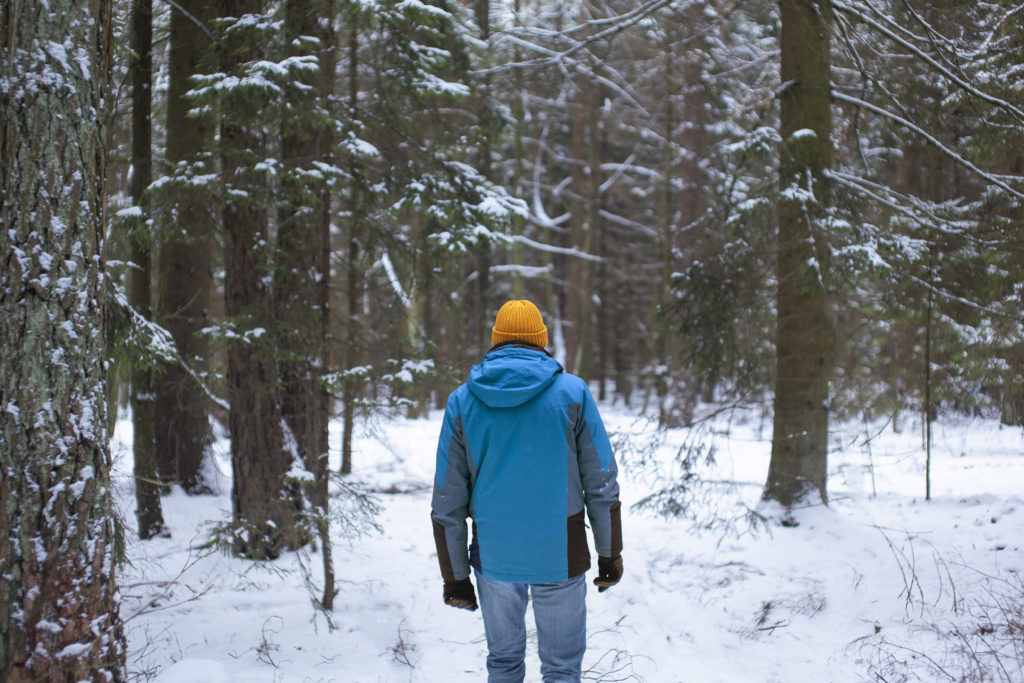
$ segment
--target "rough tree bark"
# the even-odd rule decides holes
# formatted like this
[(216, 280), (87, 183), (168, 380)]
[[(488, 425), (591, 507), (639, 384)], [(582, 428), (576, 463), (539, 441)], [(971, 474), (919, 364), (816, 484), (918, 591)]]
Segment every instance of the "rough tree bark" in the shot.
[[(210, 347), (199, 331), (210, 325), (210, 305), (212, 286), (211, 255), (216, 219), (208, 188), (202, 183), (176, 182), (161, 229), (163, 241), (159, 251), (157, 322), (170, 332), (183, 359), (199, 372), (206, 366)], [(192, 87), (192, 76), (210, 70), (213, 44), (207, 32), (212, 27), (210, 5), (207, 0), (179, 0), (171, 7), (168, 93), (167, 98), (167, 162), (172, 165), (170, 173), (181, 178), (212, 173), (211, 165), (215, 124), (210, 116), (190, 115), (191, 102), (184, 96)], [(157, 465), (162, 483), (179, 483), (187, 493), (210, 493), (213, 483), (206, 480), (204, 466), (212, 440), (209, 420), (210, 404), (201, 387), (184, 367), (171, 363), (160, 369), (156, 379), (155, 421)]]
[[(131, 241), (131, 260), (135, 265), (129, 276), (129, 304), (148, 320), (152, 320), (151, 281), (151, 236), (149, 202), (145, 193), (152, 180), (151, 114), (152, 106), (152, 0), (133, 0), (131, 22), (133, 55), (130, 66), (132, 77), (132, 124), (131, 139), (132, 173), (130, 190), (133, 201), (140, 210), (140, 218), (134, 226)], [(146, 539), (166, 533), (157, 478), (154, 425), (154, 384), (153, 371), (147, 363), (131, 368), (131, 399), (133, 430), (133, 456), (139, 538)]]
[(0, 358), (0, 577), (0, 679), (13, 683), (40, 681), (125, 681), (124, 642), (115, 597), (115, 546), (106, 409), (106, 377), (104, 319), (104, 122), (110, 116), (111, 0), (49, 0), (1, 0), (0, 11), (0, 274), (0, 333), (4, 350)]
[[(233, 471), (233, 516), (237, 528), (234, 549), (239, 555), (256, 559), (276, 558), (284, 548), (294, 549), (306, 542), (296, 524), (296, 514), (301, 508), (301, 495), (296, 484), (285, 477), (294, 464), (285, 447), (284, 426), (277, 385), (278, 377), (269, 254), (269, 219), (266, 194), (267, 179), (256, 166), (265, 160), (264, 122), (260, 120), (260, 106), (254, 106), (253, 93), (243, 87), (223, 94), (220, 142), (222, 173), (226, 186), (221, 211), (224, 232), (225, 312), (234, 332), (228, 351), (229, 428)], [(220, 69), (227, 74), (238, 74), (247, 62), (263, 58), (255, 37), (236, 25), (224, 35)], [(220, 0), (219, 15), (224, 20), (262, 13), (261, 0)]]
[(828, 188), (823, 173), (829, 166), (832, 152), (829, 81), (832, 8), (827, 0), (781, 0), (781, 12), (781, 124), (780, 193), (777, 203), (778, 232), (776, 370), (772, 451), (764, 497), (790, 507), (809, 499), (827, 500), (828, 384), (834, 360), (834, 330), (829, 316), (827, 294), (822, 280), (825, 275), (823, 215), (828, 203)]

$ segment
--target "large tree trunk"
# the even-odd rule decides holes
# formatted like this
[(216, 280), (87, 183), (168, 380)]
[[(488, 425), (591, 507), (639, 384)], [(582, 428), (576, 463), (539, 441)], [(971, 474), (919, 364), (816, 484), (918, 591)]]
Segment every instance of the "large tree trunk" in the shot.
[(806, 499), (827, 499), (828, 384), (833, 364), (834, 333), (824, 284), (826, 244), (821, 219), (830, 199), (823, 173), (831, 159), (831, 127), (829, 87), (832, 10), (828, 0), (782, 0), (781, 67), (781, 125), (780, 194), (777, 204), (778, 229), (777, 296), (777, 372), (775, 382), (773, 443), (765, 497), (790, 507)]
[[(157, 322), (171, 333), (182, 358), (198, 372), (207, 366), (209, 346), (200, 331), (210, 325), (210, 303), (212, 286), (211, 253), (216, 219), (209, 191), (203, 184), (176, 183), (162, 227), (163, 242), (159, 251)], [(209, 116), (189, 116), (190, 102), (185, 96), (192, 87), (191, 76), (210, 70), (213, 43), (203, 29), (212, 25), (210, 3), (205, 0), (180, 0), (171, 8), (168, 94), (167, 99), (167, 158), (172, 176), (199, 176), (211, 172), (214, 123)], [(157, 465), (163, 483), (179, 483), (188, 493), (209, 493), (214, 482), (208, 481), (204, 465), (212, 439), (209, 421), (210, 403), (195, 379), (182, 367), (174, 363), (160, 369), (156, 381), (155, 421)]]
[[(134, 203), (140, 210), (140, 218), (134, 226), (131, 241), (131, 259), (135, 266), (129, 275), (129, 301), (132, 307), (148, 320), (152, 320), (151, 281), (151, 255), (152, 243), (149, 204), (145, 193), (152, 180), (151, 112), (152, 106), (152, 0), (133, 0), (131, 20), (133, 58), (131, 62), (132, 82), (132, 123), (131, 140), (132, 174), (130, 191)], [(139, 538), (144, 539), (166, 533), (157, 478), (154, 426), (154, 403), (153, 372), (147, 363), (131, 368), (131, 399), (133, 430), (133, 456)]]
[[(270, 272), (268, 199), (266, 195), (267, 179), (257, 167), (265, 155), (264, 125), (250, 90), (238, 90), (224, 94), (220, 141), (222, 172), (227, 184), (221, 212), (225, 238), (225, 310), (235, 333), (228, 349), (229, 426), (233, 472), (233, 513), (237, 530), (234, 550), (240, 555), (256, 559), (276, 558), (284, 548), (293, 549), (306, 542), (296, 525), (296, 514), (302, 507), (297, 484), (286, 477), (295, 460), (285, 447), (284, 423), (279, 401), (278, 364)], [(221, 63), (222, 73), (237, 74), (246, 62), (263, 58), (255, 37), (236, 25), (224, 38)], [(261, 14), (261, 0), (220, 0), (220, 17), (225, 19)]]
[[(293, 455), (314, 478), (305, 489), (321, 539), (325, 559), (330, 557), (328, 530), (328, 428), (330, 397), (321, 378), (330, 366), (328, 305), (330, 276), (330, 201), (329, 178), (323, 176), (316, 164), (330, 164), (333, 134), (328, 105), (333, 89), (336, 52), (332, 1), (289, 0), (285, 7), (285, 33), (291, 45), (301, 35), (318, 39), (314, 51), (320, 71), (299, 80), (303, 88), (291, 88), (282, 125), (283, 203), (279, 216), (275, 300), (279, 352), (284, 354), (280, 361), (282, 415), (298, 451)], [(327, 587), (323, 603), (328, 610), (333, 599), (333, 571), (326, 561)], [(293, 49), (293, 55), (309, 54), (310, 49), (303, 46)]]
[[(7, 681), (125, 681), (124, 642), (115, 597), (115, 543), (106, 415), (103, 252), (105, 228), (103, 122), (109, 117), (111, 0), (52, 0), (48, 2), (3, 0), (0, 4), (0, 83), (0, 172), (0, 335), (5, 349), (0, 357), (0, 576), (0, 679)], [(77, 55), (64, 54), (61, 45), (73, 45)]]

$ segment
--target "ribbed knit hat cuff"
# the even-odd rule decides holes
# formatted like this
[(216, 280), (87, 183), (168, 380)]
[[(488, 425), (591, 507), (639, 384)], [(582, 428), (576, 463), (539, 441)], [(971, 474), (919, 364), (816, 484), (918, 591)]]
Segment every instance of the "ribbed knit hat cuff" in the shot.
[(505, 332), (500, 332), (495, 326), (492, 330), (492, 345), (510, 341), (522, 341), (531, 343), (543, 348), (547, 346), (548, 337), (546, 327), (542, 327), (540, 331), (531, 333), (517, 332), (513, 333)]

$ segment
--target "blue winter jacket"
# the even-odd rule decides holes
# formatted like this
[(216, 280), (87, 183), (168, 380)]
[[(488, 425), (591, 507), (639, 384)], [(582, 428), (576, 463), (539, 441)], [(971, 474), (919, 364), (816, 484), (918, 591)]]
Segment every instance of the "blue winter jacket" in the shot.
[[(584, 509), (589, 517), (598, 556), (613, 557), (622, 551), (616, 463), (602, 420), (586, 384), (540, 350), (518, 346), (503, 346), (488, 353), (480, 364), (473, 367), (468, 380), (449, 397), (436, 455), (436, 470), (431, 513), (442, 576), (447, 582), (468, 577), (471, 563), (488, 578), (517, 583), (548, 583), (579, 576), (589, 568), (591, 559), (585, 530)], [(466, 518), (473, 518), (474, 539), (469, 554)]]

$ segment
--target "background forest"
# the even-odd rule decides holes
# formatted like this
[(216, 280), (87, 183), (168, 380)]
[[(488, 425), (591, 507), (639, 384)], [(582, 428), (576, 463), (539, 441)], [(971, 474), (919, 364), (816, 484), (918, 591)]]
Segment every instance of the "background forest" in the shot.
[[(30, 74), (81, 70), (97, 99), (54, 120), (88, 119), (92, 132), (50, 134), (52, 152), (93, 144), (97, 242), (87, 299), (98, 302), (104, 335), (81, 354), (85, 364), (111, 359), (94, 414), (112, 425), (120, 411), (132, 415), (138, 534), (144, 539), (166, 534), (160, 500), (173, 484), (196, 496), (213, 492), (211, 453), (217, 423), (230, 438), (232, 520), (216, 530), (216, 541), (238, 556), (262, 561), (313, 543), (321, 549), (325, 586), (318, 603), (330, 611), (334, 596), (330, 524), (357, 529), (372, 517), (372, 503), (345, 477), (360, 464), (352, 440), (361, 419), (396, 409), (413, 418), (439, 407), (487, 348), (495, 310), (509, 298), (530, 298), (545, 313), (556, 359), (590, 382), (599, 400), (653, 416), (665, 427), (691, 426), (705, 407), (759, 409), (773, 421), (771, 464), (763, 495), (787, 508), (827, 496), (829, 421), (919, 418), (926, 449), (938, 414), (986, 415), (1010, 426), (1024, 424), (1024, 10), (1013, 0), (696, 1), (291, 0), (49, 0), (71, 23), (55, 28), (33, 2), (2, 1), (4, 321), (35, 276), (40, 292), (60, 285), (40, 256), (70, 254), (63, 231), (38, 227), (23, 144), (37, 135), (26, 100), (61, 94)], [(5, 488), (37, 452), (39, 491), (82, 471), (56, 468), (53, 447), (21, 451), (13, 431), (39, 388), (19, 381), (53, 354), (7, 350), (24, 333), (5, 321), (3, 393)], [(26, 483), (21, 493), (3, 493), (6, 538), (47, 501)], [(340, 468), (328, 467), (328, 422), (342, 422)], [(0, 672), (26, 665), (17, 645), (0, 649)], [(54, 215), (65, 216), (79, 199), (55, 190)], [(27, 568), (4, 590), (31, 589)], [(94, 464), (101, 481), (110, 472), (100, 451)], [(100, 520), (110, 500), (89, 498)], [(108, 525), (84, 536), (115, 537)], [(331, 497), (350, 501), (332, 514)]]
[[(486, 347), (493, 312), (509, 297), (537, 300), (551, 321), (556, 358), (594, 384), (601, 399), (642, 406), (668, 425), (688, 424), (699, 401), (774, 406), (779, 456), (796, 464), (774, 468), (769, 493), (787, 504), (803, 495), (807, 480), (823, 494), (828, 416), (864, 419), (946, 409), (999, 414), (1008, 425), (1022, 421), (1021, 270), (1021, 15), (1014, 3), (782, 3), (703, 2), (454, 4), (309, 2), (155, 5), (146, 1), (116, 5), (115, 23), (132, 41), (119, 47), (114, 78), (122, 93), (111, 120), (110, 203), (114, 218), (107, 259), (134, 305), (113, 311), (111, 343), (132, 343), (141, 356), (113, 348), (123, 389), (134, 369), (136, 430), (154, 430), (153, 453), (135, 452), (142, 480), (174, 481), (200, 494), (211, 413), (230, 426), (236, 470), (248, 468), (235, 493), (240, 520), (265, 518), (265, 494), (296, 461), (322, 485), (328, 415), (344, 415), (343, 474), (352, 468), (351, 435), (355, 417), (400, 402), (411, 417), (442, 403)], [(256, 530), (238, 549), (257, 558), (300, 542), (281, 531), (293, 524), (289, 510), (319, 493), (292, 491), (270, 515), (279, 531)], [(141, 504), (153, 517), (142, 533), (159, 528), (158, 497)], [(158, 345), (143, 316), (170, 334)], [(165, 354), (159, 367), (145, 368), (156, 345)]]

